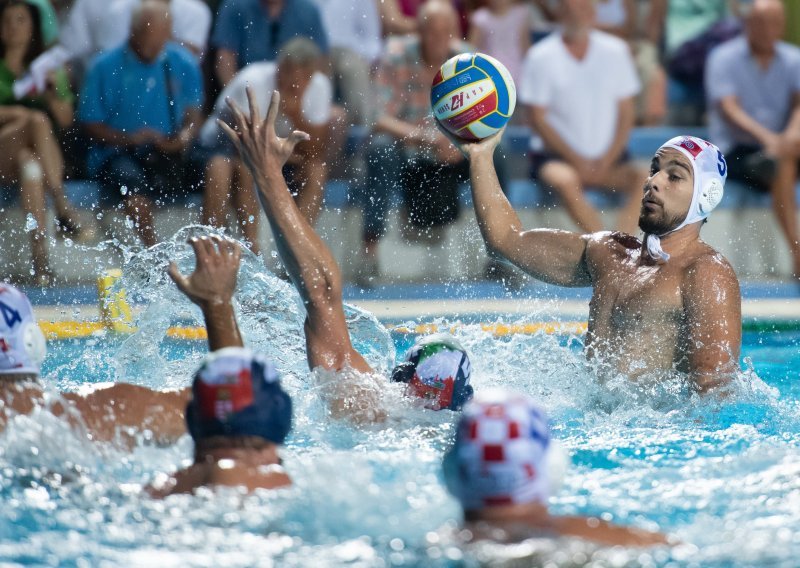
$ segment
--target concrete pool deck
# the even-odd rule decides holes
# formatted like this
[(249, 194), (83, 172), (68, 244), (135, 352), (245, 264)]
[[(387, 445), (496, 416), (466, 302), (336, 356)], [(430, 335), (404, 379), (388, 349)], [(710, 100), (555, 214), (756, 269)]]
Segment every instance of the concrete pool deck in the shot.
[[(346, 302), (370, 311), (382, 320), (393, 321), (412, 320), (417, 323), (428, 322), (437, 318), (483, 315), (487, 321), (495, 322), (501, 316), (511, 316), (514, 321), (544, 322), (555, 321), (585, 321), (588, 315), (589, 288), (569, 289), (532, 282), (515, 291), (506, 290), (501, 284), (486, 282), (462, 283), (451, 284), (403, 284), (379, 286), (373, 289), (363, 289), (351, 285), (345, 286), (344, 297)], [(50, 322), (90, 322), (99, 320), (99, 312), (96, 287), (87, 285), (45, 289), (26, 289), (39, 320)], [(772, 281), (763, 282), (743, 281), (742, 286), (744, 320), (769, 321), (800, 321), (800, 284)]]

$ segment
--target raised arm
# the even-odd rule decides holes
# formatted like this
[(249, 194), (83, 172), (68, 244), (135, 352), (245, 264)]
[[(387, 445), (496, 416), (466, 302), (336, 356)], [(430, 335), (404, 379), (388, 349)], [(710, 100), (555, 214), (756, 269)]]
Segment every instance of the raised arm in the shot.
[[(187, 388), (176, 391), (159, 391), (137, 385), (118, 383), (94, 391), (87, 395), (73, 393), (65, 394), (65, 398), (74, 404), (93, 439), (100, 441), (114, 440), (121, 434), (149, 431), (157, 443), (172, 443), (186, 432), (184, 414), (191, 391)], [(237, 243), (216, 236), (190, 239), (196, 257), (196, 268), (189, 277), (182, 275), (174, 263), (170, 263), (169, 274), (179, 289), (202, 310), (208, 335), (209, 351), (231, 346), (243, 346), (231, 301), (235, 289), (241, 253)]]
[(689, 269), (682, 291), (688, 336), (685, 348), (690, 376), (699, 392), (705, 392), (726, 384), (739, 369), (739, 360), (741, 345), (741, 298), (738, 281), (733, 270), (727, 262), (717, 256), (709, 260), (707, 256)]
[(305, 329), (308, 362), (311, 369), (321, 367), (331, 370), (340, 370), (347, 367), (363, 372), (372, 372), (370, 366), (352, 346), (342, 304), (342, 280), (339, 268), (324, 241), (319, 237), (298, 208), (286, 185), (281, 169), (299, 142), (309, 138), (308, 134), (295, 130), (286, 140), (277, 136), (274, 126), (278, 111), (280, 99), (277, 90), (273, 93), (266, 119), (262, 121), (254, 93), (248, 86), (247, 92), (251, 110), (248, 118), (233, 101), (229, 101), (236, 130), (220, 120), (219, 124), (235, 144), (244, 162), (250, 171), (259, 191), (263, 208), (271, 226), (278, 250), (287, 272), (302, 298), (307, 310)]
[(493, 153), (501, 138), (502, 131), (478, 143), (462, 142), (443, 130), (450, 139), (469, 159), (473, 201), (480, 230), (490, 254), (505, 258), (539, 280), (564, 286), (587, 286), (592, 283), (586, 260), (587, 237), (571, 232), (546, 229), (524, 230), (518, 216), (502, 191), (493, 163)]

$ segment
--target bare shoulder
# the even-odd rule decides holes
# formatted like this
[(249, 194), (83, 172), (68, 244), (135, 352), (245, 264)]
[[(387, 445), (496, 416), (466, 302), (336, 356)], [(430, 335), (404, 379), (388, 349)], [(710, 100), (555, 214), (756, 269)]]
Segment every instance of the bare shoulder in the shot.
[(626, 233), (607, 231), (602, 231), (585, 235), (586, 245), (586, 257), (589, 264), (596, 267), (605, 265), (614, 261), (629, 257), (641, 249), (642, 242), (634, 236)]
[(684, 275), (684, 287), (687, 291), (704, 296), (708, 294), (717, 295), (722, 292), (726, 294), (734, 294), (739, 295), (739, 281), (734, 269), (728, 260), (720, 253), (708, 245), (704, 245), (704, 249), (686, 264)]

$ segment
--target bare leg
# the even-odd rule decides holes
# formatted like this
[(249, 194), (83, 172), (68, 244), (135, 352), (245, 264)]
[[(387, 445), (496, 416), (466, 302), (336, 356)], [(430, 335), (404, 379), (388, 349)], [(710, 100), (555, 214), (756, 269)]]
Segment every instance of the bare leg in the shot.
[(31, 216), (36, 222), (36, 228), (30, 231), (32, 262), (36, 279), (48, 278), (52, 275), (49, 264), (46, 233), (46, 206), (42, 170), (41, 166), (31, 151), (27, 149), (18, 151), (18, 156), (20, 187), (20, 203), (26, 214)]
[(647, 176), (645, 169), (632, 162), (613, 167), (605, 183), (612, 192), (619, 192), (626, 196), (626, 202), (618, 213), (617, 230), (631, 234), (636, 234), (638, 230), (638, 220), (641, 210), (642, 187)]
[(234, 159), (218, 155), (211, 158), (206, 167), (206, 177), (203, 206), (201, 220), (203, 224), (219, 227), (225, 227), (225, 212), (227, 203), (230, 198), (234, 173)]
[(39, 158), (43, 168), (45, 185), (53, 200), (57, 215), (60, 218), (75, 220), (75, 214), (65, 195), (63, 183), (64, 177), (64, 166), (63, 155), (53, 130), (52, 124), (48, 116), (42, 112), (35, 111), (30, 114), (29, 125), (30, 143)]
[(602, 230), (602, 223), (598, 213), (585, 198), (584, 190), (577, 171), (571, 165), (561, 161), (551, 161), (542, 166), (540, 173), (541, 182), (553, 188), (560, 198), (570, 216), (580, 229), (586, 232), (596, 232)]
[(256, 254), (260, 254), (260, 246), (258, 241), (260, 221), (260, 207), (255, 192), (254, 182), (250, 173), (240, 159), (236, 159), (237, 185), (233, 192), (233, 203), (243, 235), (250, 249)]
[(149, 198), (139, 195), (130, 195), (124, 200), (124, 204), (126, 213), (134, 222), (137, 233), (145, 246), (150, 247), (157, 244), (158, 240), (155, 232), (154, 223), (153, 204)]
[(795, 195), (795, 186), (797, 179), (797, 157), (792, 156), (779, 159), (776, 175), (771, 188), (773, 210), (791, 250), (793, 261), (794, 277), (800, 277), (800, 235), (798, 231), (797, 216), (797, 207)]

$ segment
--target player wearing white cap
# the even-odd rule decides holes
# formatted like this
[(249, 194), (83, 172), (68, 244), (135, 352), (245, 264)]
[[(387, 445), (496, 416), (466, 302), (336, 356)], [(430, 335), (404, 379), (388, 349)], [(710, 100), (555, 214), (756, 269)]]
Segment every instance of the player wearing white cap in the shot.
[(501, 189), (491, 158), (503, 132), (473, 144), (450, 138), (470, 160), (473, 201), (481, 233), (490, 252), (506, 259), (536, 278), (549, 283), (570, 287), (593, 286), (586, 343), (586, 357), (594, 360), (602, 376), (620, 373), (635, 379), (656, 378), (671, 370), (685, 373), (697, 391), (703, 392), (726, 383), (737, 372), (741, 341), (741, 300), (738, 280), (727, 259), (699, 238), (703, 222), (721, 200), (728, 167), (722, 154), (712, 143), (689, 136), (670, 139), (655, 154), (645, 186), (638, 227), (646, 234), (642, 241), (629, 234), (605, 232), (582, 234), (546, 229), (525, 230)]
[(548, 499), (557, 491), (566, 466), (563, 450), (550, 435), (550, 425), (546, 414), (527, 396), (496, 389), (483, 391), (465, 406), (457, 428), (456, 439), (444, 458), (444, 477), (448, 489), (461, 504), (469, 533), (476, 539), (488, 539), (512, 542), (532, 537), (575, 537), (603, 544), (629, 546), (644, 546), (667, 543), (662, 534), (614, 525), (596, 517), (556, 516), (548, 512)]

